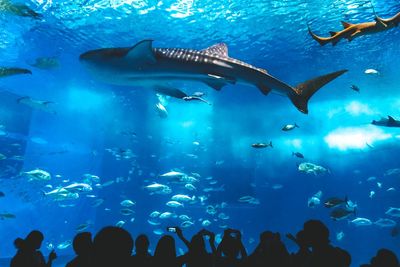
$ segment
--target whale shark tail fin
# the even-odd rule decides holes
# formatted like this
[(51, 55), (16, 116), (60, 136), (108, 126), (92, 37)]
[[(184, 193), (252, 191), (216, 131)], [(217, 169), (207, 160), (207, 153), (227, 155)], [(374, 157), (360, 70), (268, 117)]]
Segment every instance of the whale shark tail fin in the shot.
[(338, 77), (348, 70), (341, 70), (335, 72), (320, 76), (302, 83), (293, 88), (293, 93), (289, 94), (289, 98), (299, 111), (305, 114), (308, 114), (308, 102), (312, 95), (325, 85)]

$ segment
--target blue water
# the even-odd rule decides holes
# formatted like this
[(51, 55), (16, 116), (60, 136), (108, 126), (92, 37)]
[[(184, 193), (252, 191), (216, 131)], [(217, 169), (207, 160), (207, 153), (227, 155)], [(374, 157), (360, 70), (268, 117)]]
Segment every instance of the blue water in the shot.
[[(161, 225), (153, 226), (147, 222), (152, 211), (169, 211), (190, 216), (194, 225), (184, 229), (185, 235), (190, 236), (200, 229), (204, 220), (211, 221), (209, 229), (221, 234), (224, 225), (242, 230), (246, 248), (251, 252), (257, 242), (259, 233), (265, 229), (287, 233), (296, 233), (308, 218), (321, 219), (329, 227), (332, 243), (349, 251), (353, 259), (353, 266), (368, 262), (378, 248), (385, 247), (400, 253), (399, 237), (390, 236), (391, 228), (382, 228), (376, 225), (357, 226), (349, 222), (357, 217), (369, 218), (373, 223), (380, 218), (399, 219), (385, 214), (389, 207), (400, 207), (400, 174), (384, 175), (388, 169), (400, 168), (400, 129), (372, 126), (370, 122), (389, 115), (399, 119), (400, 35), (399, 28), (322, 47), (308, 35), (307, 22), (318, 35), (326, 36), (330, 30), (340, 30), (342, 20), (354, 23), (374, 20), (371, 4), (382, 18), (390, 17), (400, 11), (400, 5), (397, 0), (375, 1), (334, 1), (330, 0), (290, 1), (211, 1), (207, 0), (155, 1), (91, 1), (31, 1), (22, 2), (43, 16), (38, 19), (18, 16), (4, 12), (0, 13), (1, 32), (0, 47), (2, 66), (23, 67), (31, 70), (33, 75), (17, 75), (0, 79), (0, 124), (4, 126), (0, 139), (0, 153), (8, 157), (0, 162), (0, 190), (6, 194), (0, 200), (0, 212), (11, 213), (17, 217), (0, 221), (0, 257), (11, 257), (15, 252), (12, 243), (17, 236), (24, 237), (31, 229), (40, 229), (46, 235), (42, 250), (72, 239), (78, 225), (89, 221), (89, 231), (94, 233), (106, 225), (114, 225), (121, 220), (134, 237), (143, 232), (150, 234), (152, 250), (159, 236), (152, 231), (181, 223), (179, 218), (160, 220)], [(182, 83), (180, 88), (186, 92), (204, 91), (212, 105), (169, 99), (164, 102), (168, 112), (168, 118), (158, 116), (155, 105), (160, 101), (150, 88), (115, 86), (100, 82), (90, 75), (79, 62), (79, 55), (87, 50), (105, 47), (128, 47), (144, 39), (154, 39), (154, 47), (174, 47), (202, 49), (222, 41), (228, 45), (230, 56), (265, 69), (272, 75), (292, 85), (329, 72), (345, 69), (350, 71), (323, 88), (310, 100), (309, 115), (302, 114), (284, 97), (272, 94), (264, 97), (255, 87), (227, 86), (218, 92), (202, 84)], [(84, 174), (100, 176), (100, 185), (114, 180), (112, 185), (102, 187), (93, 185), (92, 198), (83, 193), (77, 200), (57, 202), (43, 195), (43, 191), (81, 181)], [(169, 184), (157, 176), (172, 170), (200, 174), (197, 191), (189, 191), (180, 185), (170, 184), (173, 193), (167, 195), (150, 194), (144, 187), (154, 182)], [(323, 203), (311, 209), (306, 203), (317, 191), (322, 191), (321, 202), (330, 197), (346, 197), (357, 204), (356, 215), (340, 221), (333, 221)], [(165, 205), (172, 195), (181, 193), (196, 197), (197, 201), (182, 208), (170, 208)], [(49, 112), (19, 104), (15, 100), (24, 96), (53, 102)], [(329, 169), (325, 175), (304, 174), (297, 170), (300, 162), (311, 162)], [(19, 174), (38, 168), (52, 174), (51, 181), (29, 181), (27, 177)], [(53, 69), (42, 69), (30, 66), (39, 57), (56, 57), (60, 66)], [(134, 214), (129, 216), (120, 215), (120, 202), (125, 199), (135, 200)], [(130, 149), (134, 155), (118, 160), (109, 149)], [(273, 148), (253, 149), (251, 143), (273, 141)], [(250, 196), (260, 202), (255, 204), (238, 202), (242, 196)], [(280, 130), (284, 125), (296, 123), (301, 127), (288, 132)], [(218, 206), (216, 215), (205, 213), (208, 205)], [(72, 248), (55, 249), (61, 255), (72, 255)], [(283, 239), (289, 250), (297, 250), (291, 240)], [(365, 69), (376, 69), (380, 75), (365, 75)], [(304, 160), (292, 156), (292, 152), (302, 152)], [(97, 198), (105, 200), (97, 207), (92, 207)], [(217, 216), (222, 212), (230, 217), (226, 221)], [(349, 88), (354, 84), (360, 88), (360, 94)], [(338, 232), (344, 232), (343, 240), (335, 239)], [(220, 189), (214, 192), (204, 192), (209, 187)], [(22, 160), (13, 159), (17, 154)]]

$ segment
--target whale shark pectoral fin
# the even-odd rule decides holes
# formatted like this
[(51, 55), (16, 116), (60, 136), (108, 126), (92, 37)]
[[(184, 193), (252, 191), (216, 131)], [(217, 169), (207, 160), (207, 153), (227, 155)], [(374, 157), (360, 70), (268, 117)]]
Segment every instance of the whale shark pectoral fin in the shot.
[(349, 38), (353, 38), (358, 34), (362, 32), (358, 30), (356, 31), (355, 32), (351, 34)]
[(354, 24), (349, 23), (344, 21), (341, 21), (342, 25), (344, 29), (348, 28), (354, 25)]
[(153, 40), (143, 40), (132, 47), (127, 54), (126, 57), (127, 58), (136, 62), (147, 64), (152, 64), (156, 63), (156, 59), (152, 48), (152, 44)]
[(235, 84), (236, 82), (237, 81), (233, 78), (228, 77), (224, 77), (214, 74), (208, 74), (208, 76), (210, 79), (205, 80), (204, 83), (216, 90), (220, 91), (222, 87), (228, 84)]
[(227, 85), (226, 83), (222, 81), (212, 80), (208, 80), (203, 82), (212, 88), (218, 91), (220, 91), (221, 90), (223, 86)]
[(226, 44), (224, 43), (218, 43), (202, 50), (200, 51), (206, 52), (210, 54), (214, 54), (221, 55), (227, 57), (228, 57), (228, 48)]
[(267, 95), (272, 91), (272, 89), (265, 85), (261, 84), (257, 85), (257, 86), (262, 93), (262, 94)]

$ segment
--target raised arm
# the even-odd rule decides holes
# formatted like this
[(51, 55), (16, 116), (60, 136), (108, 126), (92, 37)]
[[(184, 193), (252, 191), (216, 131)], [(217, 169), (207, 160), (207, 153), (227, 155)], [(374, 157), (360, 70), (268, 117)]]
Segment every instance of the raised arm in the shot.
[(190, 243), (183, 235), (182, 229), (179, 227), (175, 227), (176, 229), (176, 233), (178, 237), (182, 240), (188, 249), (189, 249), (190, 245)]

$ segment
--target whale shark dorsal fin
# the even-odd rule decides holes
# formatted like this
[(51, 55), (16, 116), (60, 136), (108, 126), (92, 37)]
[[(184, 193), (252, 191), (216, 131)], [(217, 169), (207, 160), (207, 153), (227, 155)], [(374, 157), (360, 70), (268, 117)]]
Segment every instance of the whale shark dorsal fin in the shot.
[(388, 117), (388, 122), (390, 123), (394, 123), (395, 121), (395, 119), (393, 117), (389, 116)]
[(352, 26), (353, 25), (355, 25), (344, 21), (341, 21), (343, 28), (345, 29)]
[(156, 63), (156, 59), (152, 48), (152, 44), (153, 40), (143, 40), (136, 44), (131, 48), (130, 49), (126, 56), (129, 59), (137, 61), (135, 62), (146, 63)]
[(211, 46), (200, 51), (206, 52), (210, 54), (222, 55), (223, 56), (228, 57), (228, 48), (226, 44), (224, 43), (219, 43)]
[(332, 31), (329, 32), (332, 38), (334, 36), (338, 33), (333, 31)]

